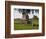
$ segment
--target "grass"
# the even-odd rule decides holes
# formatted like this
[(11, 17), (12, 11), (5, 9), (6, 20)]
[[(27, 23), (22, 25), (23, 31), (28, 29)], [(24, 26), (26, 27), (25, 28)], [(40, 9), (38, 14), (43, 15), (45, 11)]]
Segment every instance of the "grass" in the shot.
[[(14, 30), (29, 30), (34, 29), (38, 29), (39, 22), (37, 21), (39, 20), (34, 19), (32, 23), (33, 23), (33, 27), (32, 24), (24, 24), (20, 23), (23, 22), (19, 19), (15, 19), (14, 22)], [(30, 18), (30, 20), (31, 20), (31, 19)]]
[(17, 30), (23, 30), (32, 29), (31, 25), (32, 26), (31, 24), (14, 24), (17, 26), (13, 28)]

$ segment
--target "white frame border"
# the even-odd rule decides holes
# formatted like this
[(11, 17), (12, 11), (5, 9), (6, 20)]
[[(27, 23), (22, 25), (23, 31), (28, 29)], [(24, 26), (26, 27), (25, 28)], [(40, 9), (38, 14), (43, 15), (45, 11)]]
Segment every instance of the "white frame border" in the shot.
[[(42, 31), (42, 7), (38, 6), (23, 6), (15, 5), (11, 5), (11, 34), (21, 34), (32, 33), (41, 33)], [(27, 9), (39, 9), (39, 29), (37, 30), (14, 30), (14, 21), (13, 10), (15, 8), (20, 8), (24, 9), (22, 8)]]

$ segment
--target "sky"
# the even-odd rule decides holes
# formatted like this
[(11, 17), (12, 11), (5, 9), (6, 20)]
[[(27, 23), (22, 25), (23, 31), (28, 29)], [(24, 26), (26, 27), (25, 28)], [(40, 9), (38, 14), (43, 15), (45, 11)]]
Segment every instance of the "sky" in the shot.
[[(14, 10), (13, 14), (14, 12), (14, 17), (15, 19), (18, 18), (22, 19), (22, 11), (21, 14), (18, 10)], [(28, 13), (29, 17), (29, 19), (33, 18), (34, 15), (38, 17), (39, 17), (39, 13), (37, 12), (36, 14), (35, 10), (33, 15), (31, 11), (29, 15)]]

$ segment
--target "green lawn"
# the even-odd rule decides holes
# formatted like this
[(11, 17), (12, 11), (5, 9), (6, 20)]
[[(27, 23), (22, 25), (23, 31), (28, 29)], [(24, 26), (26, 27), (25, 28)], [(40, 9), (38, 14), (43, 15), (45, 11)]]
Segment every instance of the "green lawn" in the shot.
[(18, 19), (15, 19), (14, 22), (14, 30), (29, 30), (34, 29), (38, 29), (39, 22), (37, 21), (39, 20), (33, 20), (33, 23), (32, 21), (33, 25), (32, 27), (32, 24), (25, 24), (19, 23), (22, 21)]

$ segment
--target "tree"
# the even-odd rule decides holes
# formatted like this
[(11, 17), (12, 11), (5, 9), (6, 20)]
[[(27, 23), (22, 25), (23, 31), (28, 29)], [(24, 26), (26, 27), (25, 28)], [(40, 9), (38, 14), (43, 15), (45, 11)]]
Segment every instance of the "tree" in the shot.
[(22, 11), (22, 15), (25, 16), (26, 14), (30, 14), (30, 9), (19, 9), (17, 10), (21, 13)]
[(22, 14), (29, 14), (30, 13), (30, 9), (19, 9), (17, 10), (21, 13), (22, 11)]

